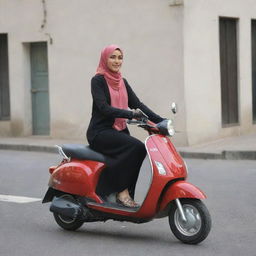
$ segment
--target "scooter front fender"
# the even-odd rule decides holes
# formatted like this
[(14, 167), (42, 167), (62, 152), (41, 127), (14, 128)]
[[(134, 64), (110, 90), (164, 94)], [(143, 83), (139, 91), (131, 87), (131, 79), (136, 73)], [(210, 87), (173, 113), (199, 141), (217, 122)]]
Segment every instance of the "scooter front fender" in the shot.
[(161, 211), (165, 209), (169, 203), (170, 202), (178, 198), (187, 198), (204, 199), (207, 197), (206, 196), (199, 188), (192, 184), (185, 181), (178, 181), (176, 182), (170, 186), (163, 196), (162, 199), (160, 203), (159, 211)]

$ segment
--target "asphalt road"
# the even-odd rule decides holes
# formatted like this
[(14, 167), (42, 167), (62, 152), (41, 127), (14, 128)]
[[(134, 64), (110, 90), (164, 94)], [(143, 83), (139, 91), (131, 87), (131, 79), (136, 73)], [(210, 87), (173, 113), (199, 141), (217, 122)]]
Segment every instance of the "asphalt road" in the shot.
[[(50, 204), (41, 205), (41, 202), (19, 203), (0, 201), (0, 256), (28, 256), (32, 255), (49, 256), (107, 255), (170, 255), (209, 256), (213, 255), (256, 256), (256, 161), (200, 160), (186, 159), (189, 169), (189, 181), (200, 187), (209, 196), (205, 202), (212, 216), (212, 230), (207, 239), (198, 245), (185, 245), (178, 241), (170, 231), (167, 218), (155, 220), (145, 224), (135, 224), (124, 222), (107, 221), (106, 223), (93, 223), (85, 224), (76, 232), (65, 231), (58, 227), (48, 209)], [(0, 150), (0, 195), (9, 195), (42, 198), (47, 188), (48, 178), (48, 166), (55, 164), (60, 160), (56, 154)], [(146, 191), (147, 179), (144, 172), (139, 183), (139, 191)]]

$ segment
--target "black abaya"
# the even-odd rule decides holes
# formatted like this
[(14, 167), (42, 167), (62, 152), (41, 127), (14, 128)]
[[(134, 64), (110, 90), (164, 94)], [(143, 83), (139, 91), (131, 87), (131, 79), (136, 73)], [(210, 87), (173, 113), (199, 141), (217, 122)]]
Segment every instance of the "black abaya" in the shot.
[(137, 139), (129, 135), (129, 133), (127, 129), (123, 131), (117, 131), (113, 129), (109, 129), (99, 133), (95, 138), (93, 143), (91, 145), (92, 149), (102, 153), (107, 156), (107, 167), (102, 173), (100, 177), (97, 189), (97, 193), (100, 195), (108, 195), (115, 192), (120, 192), (128, 188), (130, 195), (134, 197), (135, 186), (138, 178), (139, 171), (146, 154), (146, 150), (144, 144)]

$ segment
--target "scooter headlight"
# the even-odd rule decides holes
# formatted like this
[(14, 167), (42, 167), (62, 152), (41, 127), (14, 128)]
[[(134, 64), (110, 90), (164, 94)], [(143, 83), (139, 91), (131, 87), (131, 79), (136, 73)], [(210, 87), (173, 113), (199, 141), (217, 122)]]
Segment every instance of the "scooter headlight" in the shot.
[(171, 136), (174, 136), (175, 132), (175, 131), (172, 120), (168, 120), (167, 125), (168, 134)]
[(173, 125), (173, 121), (171, 120), (167, 120), (167, 119), (157, 124), (157, 128), (158, 128), (161, 134), (166, 135), (173, 136), (175, 134), (175, 130)]

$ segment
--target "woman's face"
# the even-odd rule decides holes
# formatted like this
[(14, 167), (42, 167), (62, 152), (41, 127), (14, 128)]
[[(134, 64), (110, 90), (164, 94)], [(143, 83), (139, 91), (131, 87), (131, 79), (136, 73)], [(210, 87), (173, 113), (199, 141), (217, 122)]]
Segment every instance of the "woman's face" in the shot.
[(109, 57), (107, 60), (107, 67), (108, 67), (110, 71), (115, 72), (119, 72), (120, 69), (122, 65), (123, 60), (123, 56), (121, 52), (119, 51), (121, 50), (115, 50)]

